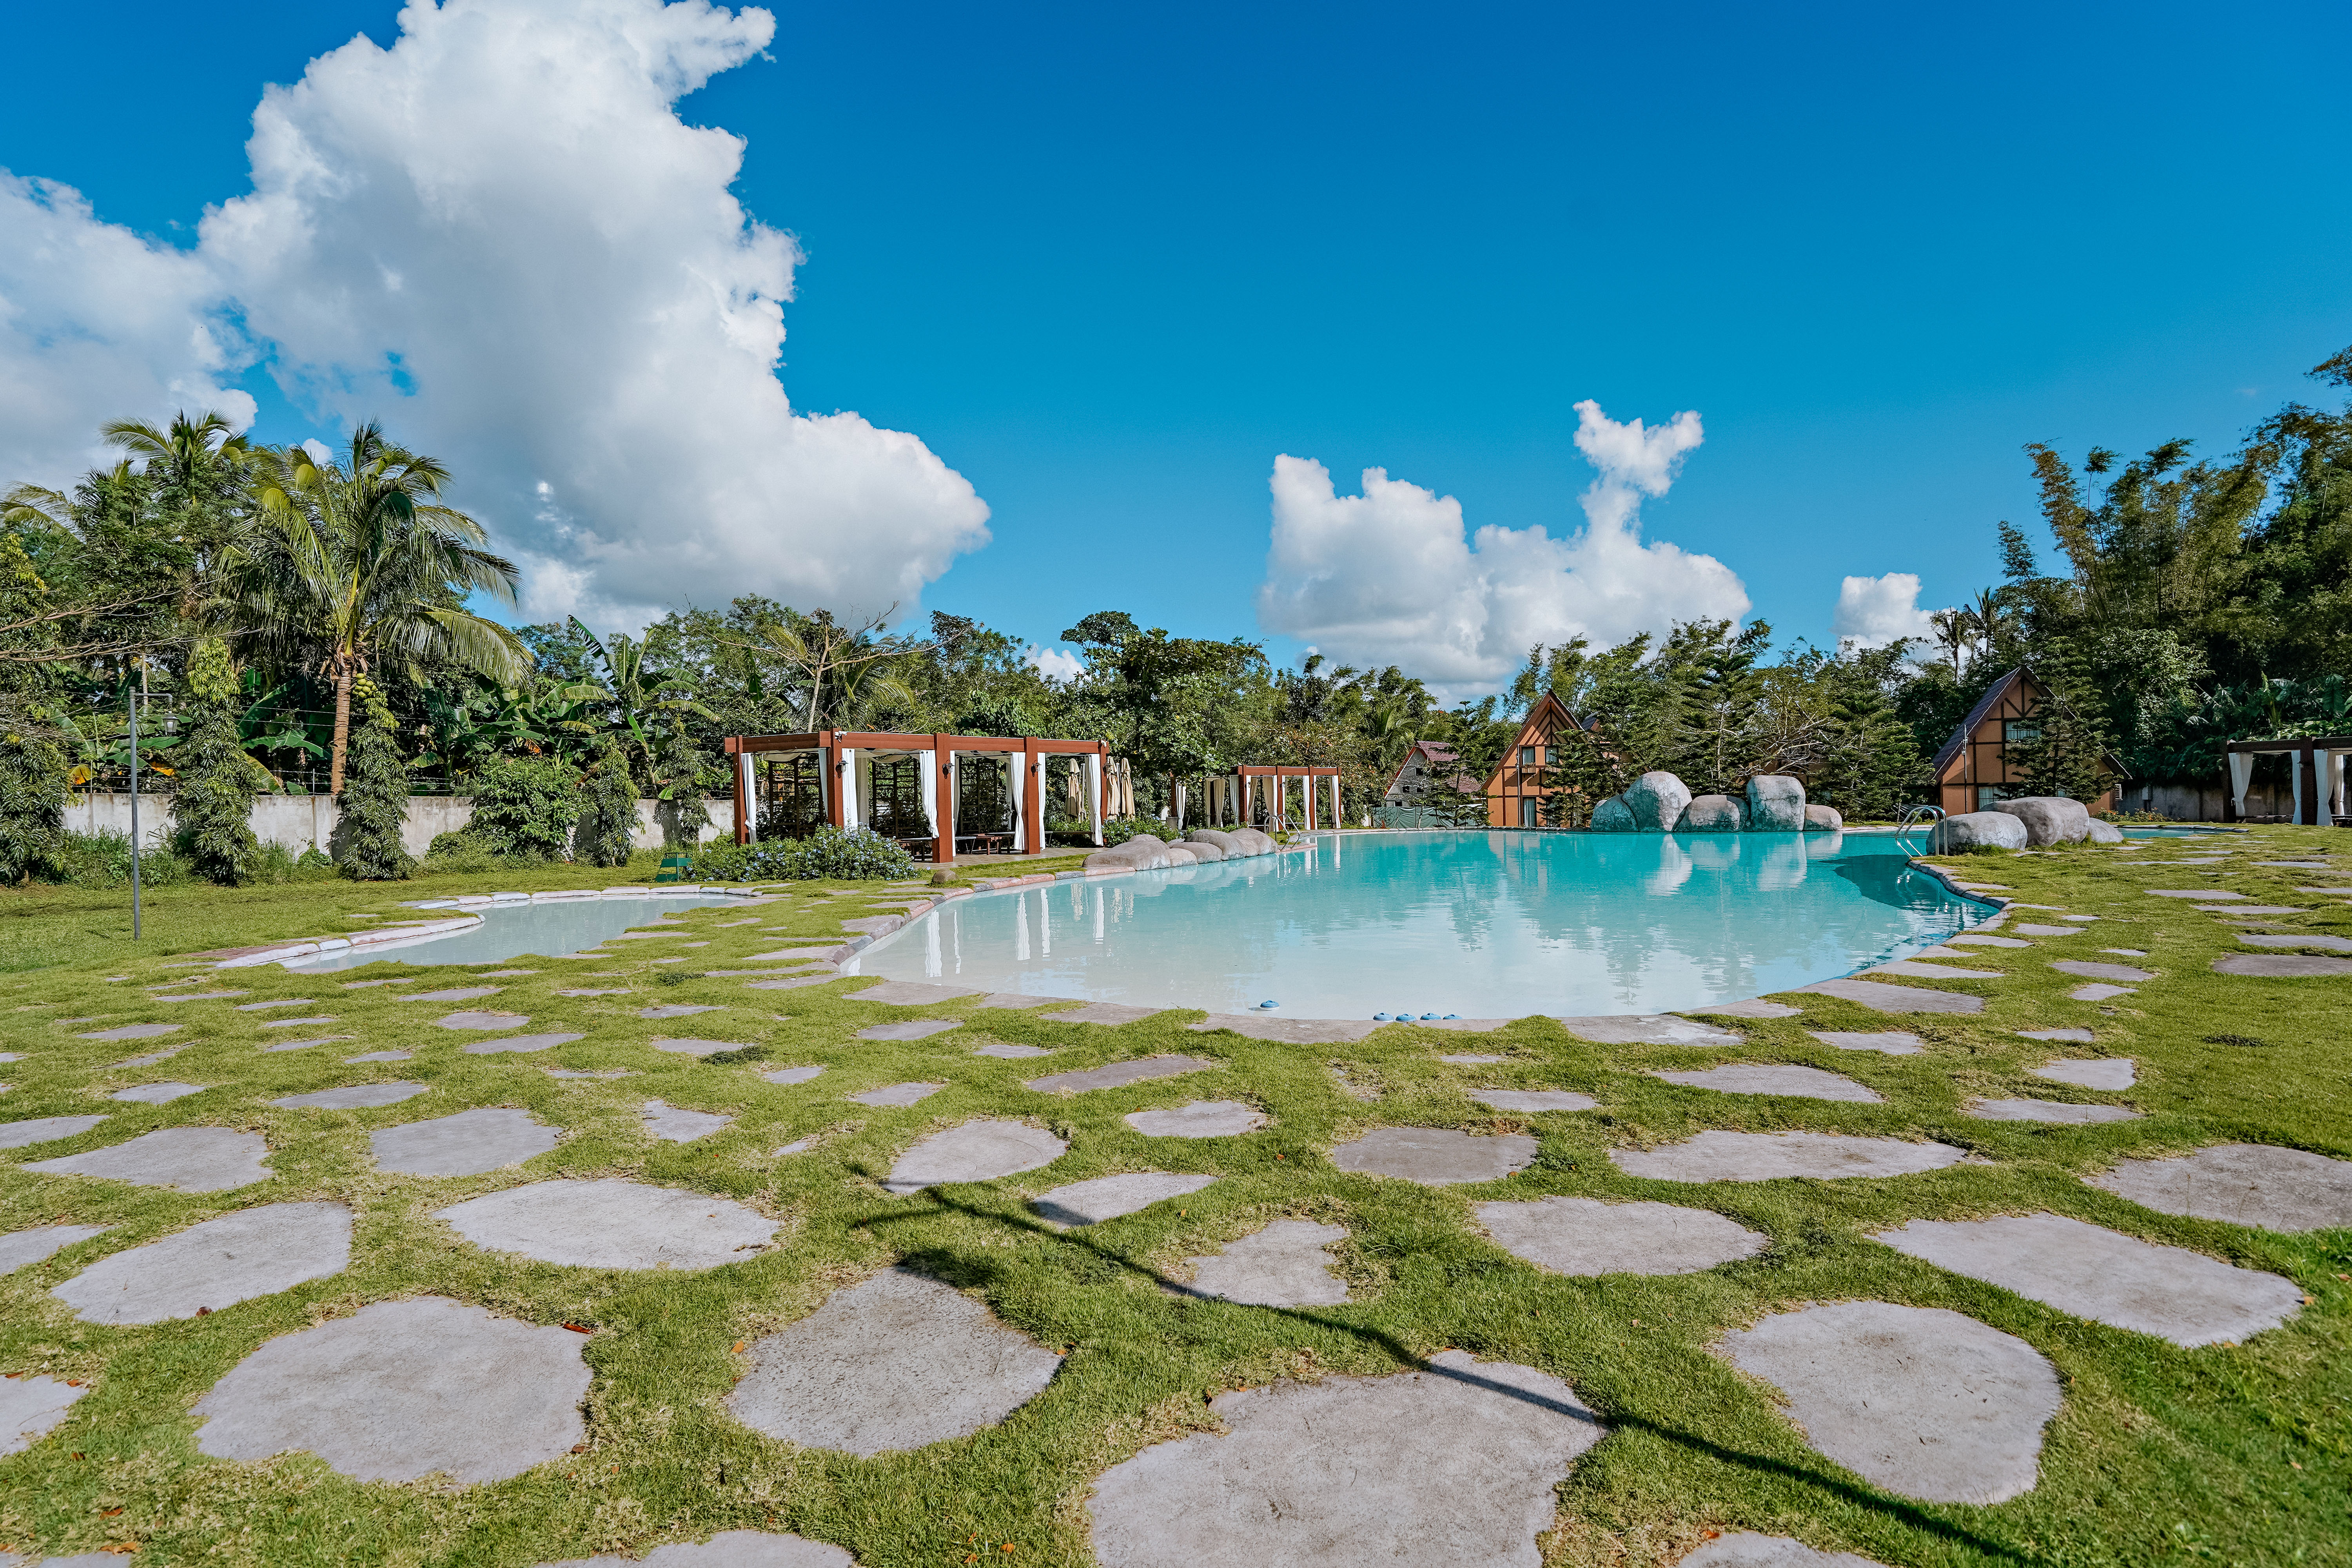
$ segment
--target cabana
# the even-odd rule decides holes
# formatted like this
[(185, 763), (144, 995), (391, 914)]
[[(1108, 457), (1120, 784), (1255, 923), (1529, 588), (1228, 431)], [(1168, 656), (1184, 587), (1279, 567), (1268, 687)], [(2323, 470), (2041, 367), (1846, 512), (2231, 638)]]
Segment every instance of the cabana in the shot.
[(1238, 819), (1244, 826), (1255, 826), (1255, 807), (1261, 780), (1270, 794), (1267, 804), (1268, 819), (1278, 826), (1283, 821), (1290, 779), (1299, 781), (1304, 826), (1310, 830), (1317, 826), (1318, 781), (1328, 780), (1329, 826), (1339, 826), (1342, 820), (1340, 769), (1336, 766), (1245, 764), (1238, 766), (1229, 784), (1238, 796)]
[(868, 828), (945, 865), (961, 853), (1034, 853), (1045, 847), (1047, 799), (1055, 794), (1087, 822), (1091, 843), (1101, 845), (1107, 745), (1094, 741), (823, 731), (798, 734), (728, 737), (723, 749), (733, 760), (736, 842), (803, 837), (822, 823), (845, 829)]
[(2346, 816), (2346, 757), (2352, 752), (2352, 736), (2234, 741), (2226, 746), (2231, 787), (2224, 805), (2224, 821), (2242, 820), (2257, 755), (2285, 754), (2293, 759), (2289, 765), (2293, 792), (2293, 822), (2301, 825), (2332, 825)]

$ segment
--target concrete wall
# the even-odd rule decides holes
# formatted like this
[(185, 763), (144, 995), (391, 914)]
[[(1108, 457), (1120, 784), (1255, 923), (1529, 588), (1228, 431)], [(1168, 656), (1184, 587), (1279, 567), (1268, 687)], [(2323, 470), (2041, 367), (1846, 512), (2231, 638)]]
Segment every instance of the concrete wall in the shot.
[[(2126, 811), (2151, 811), (2177, 821), (2223, 822), (2227, 790), (2222, 784), (2126, 783), (2119, 791), (2118, 808)], [(2250, 817), (2273, 816), (2283, 820), (2291, 816), (2293, 809), (2291, 791), (2257, 783), (2248, 790), (2245, 811)]]
[[(280, 844), (297, 852), (312, 847), (328, 854), (341, 810), (327, 795), (262, 796), (256, 801), (248, 822), (259, 840)], [(467, 797), (410, 796), (402, 834), (404, 845), (414, 855), (423, 856), (436, 836), (461, 828), (471, 819), (472, 801)], [(89, 833), (104, 829), (128, 835), (131, 825), (131, 796), (126, 793), (78, 793), (70, 795), (65, 818), (68, 830)], [(139, 800), (141, 834), (147, 839), (171, 828), (171, 795), (142, 793)], [(638, 826), (631, 843), (637, 848), (658, 848), (665, 843), (656, 801), (637, 801)], [(733, 804), (730, 798), (708, 801), (712, 824), (701, 832), (702, 840), (733, 837)]]

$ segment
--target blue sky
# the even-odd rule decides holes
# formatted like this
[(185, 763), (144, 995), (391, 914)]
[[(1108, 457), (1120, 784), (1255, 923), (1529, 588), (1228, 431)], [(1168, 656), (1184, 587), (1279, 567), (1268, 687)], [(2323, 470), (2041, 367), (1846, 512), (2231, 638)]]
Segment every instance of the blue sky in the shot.
[[(1368, 466), (1459, 500), (1469, 524), (1571, 532), (1591, 470), (1574, 444), (1579, 400), (1654, 424), (1695, 408), (1706, 437), (1643, 517), (1646, 535), (1718, 557), (1783, 634), (1826, 641), (1842, 576), (1916, 572), (1927, 606), (1957, 601), (1995, 577), (1994, 521), (2032, 514), (2025, 441), (2137, 449), (2181, 434), (2217, 452), (2284, 400), (2325, 395), (2301, 373), (2352, 340), (2347, 120), (2352, 11), (2315, 5), (2210, 7), (777, 7), (774, 42), (678, 102), (678, 116), (748, 140), (737, 196), (802, 247), (782, 375), (798, 411), (848, 409), (919, 439), (988, 503), (992, 542), (957, 560), (922, 600), (1045, 641), (1087, 611), (1113, 606), (1191, 635), (1255, 635), (1275, 455), (1319, 459), (1347, 494)], [(77, 186), (104, 220), (187, 246), (203, 208), (248, 189), (245, 141), (260, 89), (362, 31), (387, 47), (399, 35), (392, 5), (251, 5), (234, 16), (137, 3), (111, 8), (12, 7), (0, 38), (17, 68), (0, 106), (0, 167)], [(331, 431), (332, 412), (298, 409), (256, 367), (243, 375), (272, 439)]]

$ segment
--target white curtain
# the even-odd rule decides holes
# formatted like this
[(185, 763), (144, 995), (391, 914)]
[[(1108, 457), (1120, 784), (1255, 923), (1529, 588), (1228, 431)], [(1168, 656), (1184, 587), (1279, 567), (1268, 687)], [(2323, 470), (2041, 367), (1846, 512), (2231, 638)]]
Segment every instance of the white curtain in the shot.
[(2287, 753), (2292, 782), (2292, 795), (2293, 805), (2291, 821), (2299, 824), (2304, 820), (2305, 781), (2302, 752), (2294, 752)]
[(1099, 846), (1103, 844), (1103, 797), (1104, 794), (1103, 756), (1098, 752), (1086, 755), (1087, 780), (1090, 812), (1092, 843)]
[(919, 795), (929, 833), (934, 838), (938, 837), (940, 817), (938, 806), (939, 777), (937, 751), (924, 750), (915, 753), (920, 771), (920, 784)]
[(2343, 815), (2346, 809), (2345, 792), (2347, 753), (2341, 752), (2328, 752), (2327, 797), (2331, 815)]
[(2247, 797), (2254, 764), (2254, 753), (2232, 752), (2227, 755), (2232, 793), (2237, 815), (2242, 817), (2246, 815)]
[(737, 754), (737, 768), (744, 820), (737, 824), (738, 829), (747, 840), (756, 836), (760, 809), (757, 789), (757, 773), (753, 753), (744, 750)]
[(1005, 759), (1011, 788), (1011, 801), (1013, 815), (1013, 845), (1014, 853), (1025, 853), (1026, 812), (1024, 808), (1025, 788), (1028, 784), (1026, 760), (1021, 753), (1003, 753)]
[(845, 829), (856, 830), (863, 821), (862, 806), (866, 793), (860, 775), (860, 757), (854, 748), (843, 748), (841, 752), (841, 786), (843, 805), (843, 825)]

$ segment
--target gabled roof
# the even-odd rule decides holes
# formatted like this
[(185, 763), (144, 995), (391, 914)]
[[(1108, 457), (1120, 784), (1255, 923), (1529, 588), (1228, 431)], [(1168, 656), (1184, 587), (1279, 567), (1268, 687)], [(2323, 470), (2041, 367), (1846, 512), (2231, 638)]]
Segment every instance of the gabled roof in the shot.
[(2021, 665), (2006, 673), (1993, 683), (1938, 751), (1932, 764), (1932, 772), (1939, 782), (1948, 765), (1959, 755), (1979, 725), (2027, 674)]
[[(1406, 768), (1411, 765), (1417, 752), (1433, 766), (1458, 762), (1458, 751), (1453, 744), (1438, 741), (1417, 740), (1409, 747), (1382, 790), (1383, 796), (1395, 789)], [(1456, 788), (1467, 793), (1476, 787), (1475, 779), (1465, 786), (1458, 775), (1454, 782)]]

